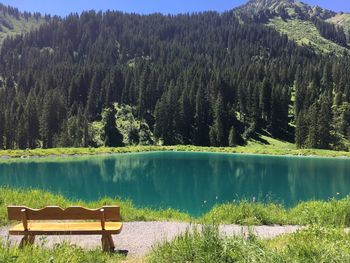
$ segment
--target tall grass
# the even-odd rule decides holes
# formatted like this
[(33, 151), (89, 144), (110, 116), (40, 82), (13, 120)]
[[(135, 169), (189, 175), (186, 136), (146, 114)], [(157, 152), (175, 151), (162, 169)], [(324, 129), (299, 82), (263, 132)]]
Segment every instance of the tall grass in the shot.
[(205, 226), (202, 232), (196, 229), (187, 231), (186, 233), (172, 241), (156, 247), (149, 257), (149, 262), (199, 262), (203, 263), (208, 262), (265, 262), (263, 263), (275, 262), (350, 262), (350, 235), (345, 233), (343, 229), (326, 227), (326, 228), (315, 225), (308, 228), (289, 235), (281, 236), (271, 240), (261, 240), (252, 234), (247, 237), (225, 237), (220, 234), (217, 226)]
[(288, 212), (283, 206), (275, 204), (267, 204), (251, 202), (243, 200), (241, 202), (218, 205), (214, 206), (207, 214), (203, 215), (200, 221), (203, 223), (210, 223), (217, 224), (221, 223), (228, 224), (253, 225), (263, 225), (282, 224), (286, 224), (291, 223), (288, 217)]
[(213, 208), (199, 220), (204, 223), (217, 223), (249, 225), (272, 225), (276, 224), (281, 225), (304, 225), (317, 224), (325, 226), (350, 226), (350, 197), (339, 200), (334, 199), (327, 201), (312, 201), (302, 202), (293, 208), (287, 209), (280, 205), (276, 204), (267, 204), (244, 201), (241, 202), (218, 205)]
[(263, 245), (256, 237), (252, 236), (245, 239), (239, 237), (229, 238), (222, 237), (217, 226), (204, 226), (201, 232), (196, 228), (187, 230), (184, 234), (178, 237), (173, 241), (161, 245), (154, 249), (150, 256), (149, 261), (154, 263), (169, 262), (252, 262), (267, 262), (266, 259), (270, 258), (270, 254), (266, 256), (258, 252), (264, 252)]
[(52, 249), (47, 249), (37, 245), (31, 246), (27, 246), (21, 249), (16, 246), (12, 246), (8, 243), (0, 241), (0, 262), (7, 263), (13, 262), (22, 263), (40, 263), (44, 262), (53, 263), (84, 263), (89, 262), (93, 263), (108, 262), (106, 263), (118, 262), (124, 259), (125, 257), (119, 254), (112, 254), (104, 253), (99, 249), (88, 251), (84, 250), (77, 246), (71, 245), (66, 243), (60, 244), (55, 245)]
[(253, 235), (251, 235), (246, 239), (239, 237), (226, 238), (220, 235), (219, 230), (217, 226), (207, 226), (209, 225), (203, 227), (202, 231), (197, 229), (189, 230), (184, 234), (178, 237), (173, 242), (168, 242), (155, 248), (148, 260), (155, 263), (180, 262), (242, 262), (282, 262), (280, 257), (267, 249), (263, 242), (262, 242)]

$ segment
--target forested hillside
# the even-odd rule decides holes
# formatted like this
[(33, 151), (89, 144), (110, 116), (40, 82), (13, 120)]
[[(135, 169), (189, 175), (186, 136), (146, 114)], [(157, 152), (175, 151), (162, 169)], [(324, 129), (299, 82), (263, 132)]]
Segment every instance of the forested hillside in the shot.
[(130, 111), (119, 110), (118, 115), (114, 104), (132, 106), (132, 115), (141, 125), (134, 127), (146, 127), (147, 133), (156, 143), (224, 146), (242, 144), (251, 138), (256, 138), (261, 134), (295, 142), (300, 147), (347, 149), (347, 142), (350, 138), (350, 63), (346, 45), (342, 54), (320, 53), (308, 47), (301, 46), (255, 18), (245, 17), (233, 10), (221, 14), (214, 12), (168, 16), (158, 14), (148, 15), (127, 14), (116, 12), (97, 13), (92, 11), (79, 15), (73, 14), (64, 19), (56, 17), (29, 34), (5, 39), (0, 54), (1, 85), (0, 90), (0, 146), (6, 149), (69, 146), (96, 146), (96, 123), (100, 124), (101, 137), (99, 142), (109, 146), (120, 145), (126, 142), (137, 144), (141, 140), (125, 140), (125, 135), (129, 138), (142, 138), (142, 130), (128, 129), (135, 134), (126, 134), (127, 129), (121, 131), (116, 119), (130, 116)]
[(43, 16), (39, 13), (34, 13), (34, 14), (27, 12), (22, 13), (16, 8), (7, 6), (0, 4), (0, 46), (4, 39), (8, 37), (14, 36), (26, 33), (37, 28), (42, 24), (50, 20), (52, 18), (47, 15)]

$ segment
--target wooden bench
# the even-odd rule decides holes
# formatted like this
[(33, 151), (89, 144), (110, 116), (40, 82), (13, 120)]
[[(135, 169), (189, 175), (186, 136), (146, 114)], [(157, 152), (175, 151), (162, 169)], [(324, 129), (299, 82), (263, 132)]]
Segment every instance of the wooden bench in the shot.
[(114, 251), (114, 243), (111, 235), (120, 233), (122, 229), (122, 224), (120, 221), (120, 207), (116, 206), (105, 206), (100, 209), (92, 210), (77, 206), (71, 207), (65, 209), (55, 206), (49, 206), (42, 209), (33, 209), (23, 206), (8, 206), (8, 219), (11, 220), (21, 221), (21, 223), (14, 226), (9, 230), (9, 235), (23, 235), (23, 237), (19, 247), (22, 247), (27, 244), (33, 244), (36, 235), (102, 235), (102, 247), (103, 251)]

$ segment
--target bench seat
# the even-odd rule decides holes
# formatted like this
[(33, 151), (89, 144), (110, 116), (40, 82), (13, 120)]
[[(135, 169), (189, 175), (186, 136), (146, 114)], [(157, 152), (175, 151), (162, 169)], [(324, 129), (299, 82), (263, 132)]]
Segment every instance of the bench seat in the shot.
[(25, 230), (22, 223), (16, 225), (12, 227), (8, 232), (12, 235), (22, 235), (26, 234), (39, 235), (88, 235), (111, 234), (119, 234), (122, 229), (122, 222), (105, 222), (105, 229), (102, 231), (100, 222), (32, 222), (28, 221), (28, 231)]

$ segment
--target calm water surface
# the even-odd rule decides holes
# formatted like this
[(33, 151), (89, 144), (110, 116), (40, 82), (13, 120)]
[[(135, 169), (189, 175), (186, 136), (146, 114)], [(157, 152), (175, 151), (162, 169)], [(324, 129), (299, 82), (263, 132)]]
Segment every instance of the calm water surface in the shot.
[(316, 199), (325, 200), (332, 197), (342, 197), (350, 194), (350, 159), (345, 159), (290, 157), (201, 153), (164, 152), (126, 154), (91, 157), (78, 157), (0, 162), (0, 185), (25, 188), (38, 188), (61, 194), (70, 198), (89, 201), (98, 199), (105, 196), (131, 199), (135, 205), (140, 207), (165, 208), (171, 207), (195, 215), (199, 215), (207, 211), (217, 203), (230, 202), (244, 198), (265, 201), (274, 201), (282, 203), (288, 207), (304, 200)]

